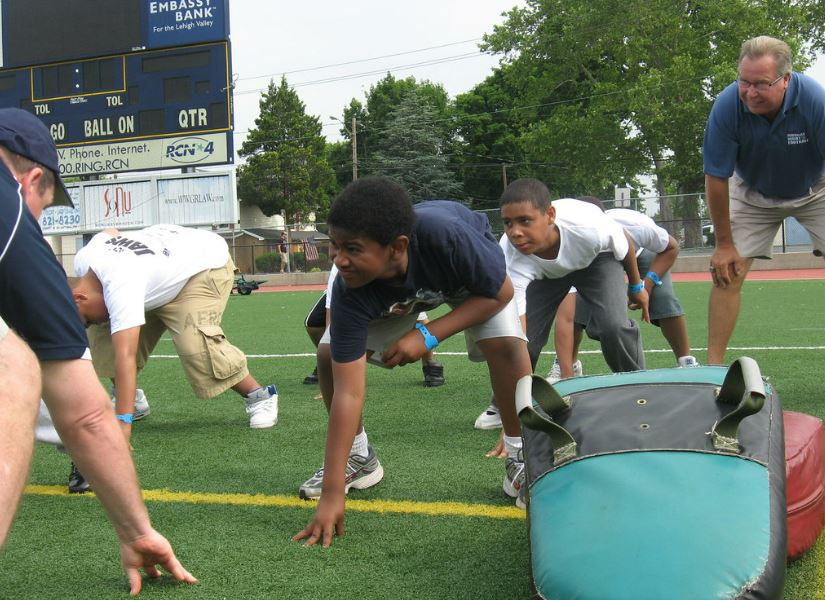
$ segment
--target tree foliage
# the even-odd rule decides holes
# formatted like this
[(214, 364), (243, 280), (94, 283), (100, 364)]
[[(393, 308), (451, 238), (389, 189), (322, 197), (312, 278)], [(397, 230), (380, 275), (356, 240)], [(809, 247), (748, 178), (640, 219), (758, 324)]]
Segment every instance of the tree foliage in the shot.
[(450, 157), (444, 154), (444, 137), (437, 122), (437, 108), (432, 105), (430, 99), (416, 90), (410, 90), (394, 109), (390, 110), (386, 117), (384, 132), (378, 142), (372, 159), (376, 172), (392, 177), (406, 189), (414, 202), (437, 198), (454, 198), (461, 194), (461, 188), (449, 167)]
[(247, 162), (238, 169), (238, 192), (243, 201), (255, 204), (268, 216), (283, 211), (287, 223), (304, 222), (311, 213), (324, 213), (329, 205), (335, 182), (334, 174), (327, 160), (325, 140), (321, 133), (319, 118), (305, 114), (305, 105), (283, 77), (278, 87), (271, 81), (260, 102), (260, 113), (238, 153)]
[[(518, 93), (513, 113), (518, 140), (507, 139), (507, 147), (516, 148), (526, 167), (559, 195), (608, 192), (614, 184), (633, 182), (638, 174), (652, 173), (659, 195), (700, 191), (703, 183), (701, 149), (705, 123), (715, 96), (736, 77), (739, 47), (746, 38), (764, 34), (783, 38), (798, 50), (797, 68), (809, 63), (811, 49), (821, 46), (821, 22), (809, 20), (825, 11), (817, 1), (789, 2), (777, 0), (527, 0), (525, 7), (511, 9), (504, 23), (485, 38), (485, 49), (504, 54), (501, 73), (484, 83)], [(686, 219), (696, 217), (696, 206), (686, 208)], [(662, 215), (667, 219), (671, 208), (664, 202)], [(474, 144), (480, 137), (475, 134), (467, 140)]]

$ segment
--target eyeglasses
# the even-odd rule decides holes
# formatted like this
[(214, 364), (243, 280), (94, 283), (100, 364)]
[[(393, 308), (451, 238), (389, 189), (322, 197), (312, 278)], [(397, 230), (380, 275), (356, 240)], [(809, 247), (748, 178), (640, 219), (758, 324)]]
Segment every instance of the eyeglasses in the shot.
[(746, 90), (752, 87), (759, 92), (763, 92), (766, 91), (779, 81), (784, 78), (784, 74), (778, 77), (774, 80), (770, 82), (752, 82), (739, 78), (737, 81), (738, 85), (741, 90)]

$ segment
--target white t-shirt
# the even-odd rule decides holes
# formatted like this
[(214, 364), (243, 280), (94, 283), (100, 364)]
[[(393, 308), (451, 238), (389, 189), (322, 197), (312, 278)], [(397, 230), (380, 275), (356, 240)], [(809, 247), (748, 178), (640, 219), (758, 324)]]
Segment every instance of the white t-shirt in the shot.
[(634, 210), (620, 208), (607, 210), (606, 214), (620, 224), (628, 233), (636, 246), (637, 253), (644, 249), (658, 254), (664, 251), (668, 246), (670, 237), (668, 232), (663, 228), (657, 225), (649, 216)]
[(112, 333), (145, 324), (145, 312), (164, 305), (174, 299), (192, 276), (203, 271), (224, 266), (230, 258), (226, 241), (214, 233), (172, 225), (155, 225), (142, 230), (121, 232), (116, 237), (104, 232), (96, 234), (88, 244), (78, 252), (75, 258), (75, 271), (80, 277), (91, 268), (102, 284), (105, 303), (109, 313)]
[(505, 255), (507, 270), (513, 282), (519, 315), (526, 313), (526, 289), (530, 282), (537, 279), (558, 279), (572, 272), (584, 269), (591, 264), (598, 254), (610, 251), (617, 260), (621, 261), (627, 254), (629, 247), (622, 227), (593, 204), (572, 199), (560, 199), (552, 202), (556, 212), (555, 223), (559, 230), (560, 238), (560, 246), (557, 258), (550, 260), (541, 258), (535, 255), (524, 255), (513, 247), (506, 235), (502, 237), (500, 243)]

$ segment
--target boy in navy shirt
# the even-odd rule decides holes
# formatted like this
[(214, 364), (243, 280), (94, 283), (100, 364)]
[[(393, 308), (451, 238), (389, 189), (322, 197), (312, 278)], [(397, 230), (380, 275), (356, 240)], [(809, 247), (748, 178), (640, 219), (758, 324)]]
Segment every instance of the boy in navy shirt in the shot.
[[(353, 181), (336, 199), (328, 217), (335, 264), (340, 273), (333, 286), (330, 326), (318, 347), (319, 382), (330, 415), (324, 466), (300, 488), (302, 498), (321, 497), (312, 522), (292, 539), (330, 546), (334, 534), (343, 535), (345, 493), (351, 487), (362, 489), (378, 483), (384, 473), (360, 423), (365, 392), (365, 369), (367, 361), (389, 368), (416, 362), (442, 340), (464, 330), (470, 359), (487, 362), (493, 387), (500, 401), (508, 457), (503, 487), (507, 494), (516, 498), (523, 483), (520, 429), (514, 403), (516, 380), (531, 373), (529, 354), (513, 300), (513, 286), (506, 272), (504, 258), (485, 217), (457, 203), (445, 201), (424, 202), (413, 207), (404, 189), (388, 179), (377, 177)], [(416, 322), (418, 312), (435, 308), (446, 302), (453, 310), (425, 325)]]

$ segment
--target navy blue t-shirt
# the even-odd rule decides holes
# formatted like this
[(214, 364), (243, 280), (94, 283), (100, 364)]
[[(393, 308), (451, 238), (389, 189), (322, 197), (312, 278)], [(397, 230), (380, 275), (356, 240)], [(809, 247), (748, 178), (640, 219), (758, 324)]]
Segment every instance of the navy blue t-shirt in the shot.
[(66, 274), (45, 239), (38, 223), (31, 214), (22, 199), (18, 191), (18, 184), (4, 165), (0, 162), (0, 252), (5, 246), (13, 230), (15, 233), (0, 264), (0, 317), (26, 341), (40, 360), (68, 360), (81, 358), (88, 348), (88, 339), (66, 278)]
[(771, 198), (796, 198), (806, 195), (825, 170), (825, 90), (817, 81), (803, 74), (793, 73), (780, 110), (772, 122), (761, 115), (751, 113), (739, 97), (738, 83), (734, 82), (721, 92), (716, 100), (709, 116), (703, 144), (704, 170), (706, 174), (726, 179), (736, 172), (748, 186)]
[(506, 268), (503, 254), (485, 215), (474, 212), (460, 204), (449, 201), (431, 201), (418, 204), (414, 207), (417, 219), (408, 250), (408, 266), (405, 283), (399, 287), (378, 279), (363, 287), (351, 289), (347, 287), (339, 275), (334, 282), (331, 310), (331, 352), (335, 361), (344, 363), (360, 359), (366, 353), (367, 325), (372, 320), (410, 314), (432, 309), (446, 302), (453, 304), (459, 303), (469, 296), (496, 298), (506, 278)]

